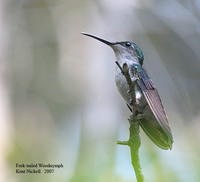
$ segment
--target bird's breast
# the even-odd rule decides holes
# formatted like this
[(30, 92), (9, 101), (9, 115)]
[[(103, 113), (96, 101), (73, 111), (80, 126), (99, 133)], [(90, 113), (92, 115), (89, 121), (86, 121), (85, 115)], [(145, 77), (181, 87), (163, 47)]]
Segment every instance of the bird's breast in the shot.
[[(129, 92), (129, 87), (125, 77), (121, 72), (121, 71), (118, 66), (116, 66), (115, 71), (115, 80), (117, 88), (122, 97), (124, 98), (127, 103), (129, 103), (131, 98), (129, 93), (128, 90)], [(135, 86), (136, 98), (137, 100), (141, 100), (143, 96), (143, 95), (139, 87), (138, 86), (138, 85)], [(133, 79), (133, 74), (132, 76), (130, 72), (131, 79), (132, 77)]]

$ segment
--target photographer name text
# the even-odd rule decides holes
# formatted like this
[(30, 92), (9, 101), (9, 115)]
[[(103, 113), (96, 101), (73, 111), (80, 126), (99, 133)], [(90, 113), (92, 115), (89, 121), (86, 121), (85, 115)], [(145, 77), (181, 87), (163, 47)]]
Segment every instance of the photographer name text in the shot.
[(46, 174), (50, 173), (54, 173), (56, 169), (58, 169), (63, 168), (63, 164), (52, 164), (48, 163), (48, 164), (41, 163), (37, 163), (33, 164), (34, 163), (29, 164), (21, 163), (16, 163), (16, 173), (21, 174), (37, 174), (46, 173)]

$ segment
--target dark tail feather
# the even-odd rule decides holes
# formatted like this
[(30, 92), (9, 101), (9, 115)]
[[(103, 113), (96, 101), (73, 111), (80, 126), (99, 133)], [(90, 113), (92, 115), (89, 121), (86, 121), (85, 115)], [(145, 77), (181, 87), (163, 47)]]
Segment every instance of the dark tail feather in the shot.
[(147, 135), (156, 145), (162, 149), (167, 150), (172, 148), (172, 144), (174, 142), (170, 139), (168, 137), (164, 132), (160, 126), (156, 126), (153, 124), (154, 123), (145, 119), (141, 119), (139, 123), (142, 128)]

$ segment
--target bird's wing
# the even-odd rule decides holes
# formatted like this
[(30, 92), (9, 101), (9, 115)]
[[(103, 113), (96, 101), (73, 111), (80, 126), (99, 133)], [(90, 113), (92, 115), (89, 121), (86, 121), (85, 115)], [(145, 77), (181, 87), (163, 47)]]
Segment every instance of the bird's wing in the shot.
[(164, 108), (157, 90), (153, 82), (149, 77), (144, 69), (139, 65), (138, 70), (138, 74), (139, 80), (138, 78), (137, 83), (142, 91), (151, 110), (153, 114), (158, 122), (160, 126), (171, 141), (173, 140), (172, 137), (171, 129), (170, 128), (166, 114), (164, 110)]

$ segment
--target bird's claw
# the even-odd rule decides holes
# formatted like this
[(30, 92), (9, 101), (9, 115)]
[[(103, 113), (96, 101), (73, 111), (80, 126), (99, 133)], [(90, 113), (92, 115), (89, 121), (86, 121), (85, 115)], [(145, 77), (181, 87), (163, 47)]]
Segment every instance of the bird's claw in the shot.
[(134, 84), (138, 79), (139, 81), (139, 77), (137, 75), (133, 75), (135, 76), (131, 79)]
[(132, 99), (130, 99), (129, 102), (129, 103), (132, 107), (134, 104)]
[(140, 113), (138, 114), (137, 115), (137, 119), (139, 120), (143, 119), (145, 115)]
[(135, 100), (135, 104), (131, 98), (129, 101), (129, 104), (132, 106), (138, 106), (139, 104), (139, 100), (137, 99)]

